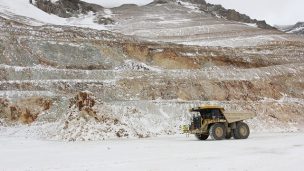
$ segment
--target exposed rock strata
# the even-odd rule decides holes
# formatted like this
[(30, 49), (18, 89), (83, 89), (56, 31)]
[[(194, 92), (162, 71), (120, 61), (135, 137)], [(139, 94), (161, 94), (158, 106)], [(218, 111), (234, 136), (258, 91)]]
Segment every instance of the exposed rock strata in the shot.
[[(248, 122), (256, 130), (274, 130), (293, 131), (298, 129), (300, 124), (304, 122), (303, 112), (304, 42), (302, 37), (271, 30), (260, 29), (233, 22), (194, 12), (185, 14), (185, 7), (169, 8), (148, 5), (143, 7), (133, 6), (125, 6), (113, 9), (115, 16), (129, 23), (118, 23), (115, 27), (117, 32), (103, 31), (74, 27), (52, 26), (30, 26), (5, 18), (0, 18), (0, 92), (2, 99), (0, 105), (0, 124), (12, 123), (31, 123), (32, 126), (23, 129), (46, 128), (42, 132), (49, 137), (67, 140), (100, 140), (104, 138), (123, 137), (144, 137), (177, 133), (179, 125), (191, 118), (188, 108), (204, 103), (216, 103), (229, 109), (254, 111), (258, 117)], [(242, 46), (197, 46), (171, 43), (177, 40), (195, 41), (212, 40), (226, 43), (226, 39), (240, 39)], [(163, 15), (170, 23), (165, 22), (155, 14), (157, 10), (165, 10)], [(195, 21), (202, 18), (206, 19), (205, 25), (197, 26)], [(146, 10), (149, 15), (149, 22), (139, 14)], [(81, 92), (76, 96), (68, 109), (68, 99)], [(249, 42), (257, 37), (263, 41), (253, 44)], [(166, 17), (185, 17), (182, 21)], [(151, 23), (159, 23), (158, 28), (151, 27)], [(178, 27), (188, 23), (195, 24), (188, 27)], [(181, 33), (175, 32), (175, 28), (187, 31)], [(215, 28), (209, 32), (204, 28)], [(125, 10), (121, 14), (115, 10)], [(133, 36), (127, 36), (119, 33), (125, 33)], [(128, 18), (135, 13), (135, 18)], [(194, 21), (186, 17), (194, 17)], [(141, 32), (147, 28), (149, 32)], [(125, 26), (120, 30), (119, 25)], [(49, 103), (46, 99), (53, 99)], [(85, 90), (93, 93), (83, 92)]]
[(0, 117), (8, 120), (8, 122), (18, 122), (26, 124), (30, 124), (36, 120), (39, 115), (40, 114), (45, 111), (49, 110), (53, 102), (49, 99), (40, 97), (33, 97), (29, 98), (21, 99), (16, 102), (11, 102), (6, 99), (0, 99)]

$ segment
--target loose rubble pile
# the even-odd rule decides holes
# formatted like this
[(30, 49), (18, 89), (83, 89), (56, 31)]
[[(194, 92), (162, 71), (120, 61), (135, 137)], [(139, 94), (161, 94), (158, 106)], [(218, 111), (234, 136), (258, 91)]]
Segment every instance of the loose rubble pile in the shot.
[(105, 113), (100, 112), (96, 107), (96, 102), (95, 98), (93, 94), (89, 92), (79, 92), (75, 97), (70, 100), (70, 106), (59, 125), (58, 129), (58, 133), (56, 137), (62, 140), (75, 141), (102, 140), (110, 138), (120, 137), (127, 137), (132, 136), (132, 132), (130, 128), (126, 124), (121, 122), (119, 119)]

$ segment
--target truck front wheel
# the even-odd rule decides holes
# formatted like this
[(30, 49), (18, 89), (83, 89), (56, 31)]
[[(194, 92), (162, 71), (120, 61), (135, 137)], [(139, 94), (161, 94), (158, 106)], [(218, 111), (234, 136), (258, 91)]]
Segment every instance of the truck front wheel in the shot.
[(216, 123), (214, 124), (210, 127), (209, 132), (212, 138), (212, 139), (217, 140), (221, 140), (225, 138), (226, 136), (226, 131), (227, 133), (225, 125), (221, 123)]

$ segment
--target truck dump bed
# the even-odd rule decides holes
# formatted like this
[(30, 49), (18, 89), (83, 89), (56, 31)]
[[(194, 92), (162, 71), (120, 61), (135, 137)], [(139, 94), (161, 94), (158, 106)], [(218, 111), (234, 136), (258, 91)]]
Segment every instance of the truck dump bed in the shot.
[(243, 112), (237, 111), (239, 112), (230, 111), (226, 111), (223, 113), (225, 117), (229, 124), (230, 123), (231, 123), (244, 120), (249, 119), (251, 119), (255, 117), (257, 115), (251, 112)]

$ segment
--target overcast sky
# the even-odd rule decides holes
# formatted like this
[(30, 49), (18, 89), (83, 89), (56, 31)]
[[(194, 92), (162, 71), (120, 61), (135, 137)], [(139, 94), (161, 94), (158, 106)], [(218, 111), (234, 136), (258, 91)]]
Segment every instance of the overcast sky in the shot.
[(235, 9), (242, 13), (248, 14), (251, 18), (255, 18), (261, 20), (266, 20), (270, 24), (275, 25), (283, 25), (294, 24), (299, 21), (304, 21), (304, 0), (205, 0), (210, 3), (222, 4), (226, 8), (230, 8)]

